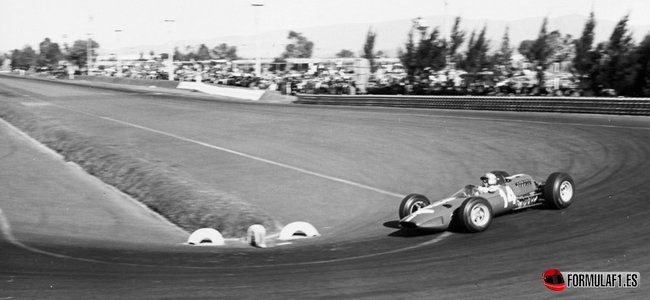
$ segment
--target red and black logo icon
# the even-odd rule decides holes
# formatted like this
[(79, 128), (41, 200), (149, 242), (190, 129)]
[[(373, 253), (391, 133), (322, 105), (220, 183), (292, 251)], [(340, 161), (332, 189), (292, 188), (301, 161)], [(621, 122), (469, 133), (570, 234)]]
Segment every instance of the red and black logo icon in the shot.
[(559, 270), (555, 269), (550, 269), (544, 272), (542, 277), (544, 285), (548, 288), (555, 291), (563, 291), (565, 288), (565, 282), (562, 274)]

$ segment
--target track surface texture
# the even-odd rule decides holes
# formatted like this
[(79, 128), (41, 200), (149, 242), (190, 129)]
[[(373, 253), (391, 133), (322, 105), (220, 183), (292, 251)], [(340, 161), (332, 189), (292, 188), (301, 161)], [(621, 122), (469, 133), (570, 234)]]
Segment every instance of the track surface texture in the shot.
[[(646, 200), (650, 190), (650, 119), (643, 117), (306, 106), (203, 100), (153, 93), (129, 93), (7, 78), (0, 78), (0, 101), (18, 101), (38, 114), (58, 118), (85, 134), (102, 137), (109, 143), (131, 148), (182, 172), (194, 180), (205, 182), (265, 209), (281, 223), (308, 221), (323, 235), (265, 249), (238, 246), (198, 247), (182, 245), (188, 235), (78, 172), (3, 125), (0, 137), (0, 204), (3, 234), (0, 239), (0, 299), (387, 299), (646, 299), (650, 292), (646, 274), (650, 274), (650, 201)], [(576, 183), (574, 203), (565, 211), (537, 207), (497, 217), (485, 233), (469, 234), (456, 231), (424, 234), (402, 231), (395, 226), (401, 196), (417, 192), (436, 200), (447, 196), (491, 170), (526, 173), (541, 181), (554, 171), (571, 173)], [(544, 288), (540, 275), (549, 268), (571, 271), (641, 271), (639, 289), (572, 289), (557, 293)]]

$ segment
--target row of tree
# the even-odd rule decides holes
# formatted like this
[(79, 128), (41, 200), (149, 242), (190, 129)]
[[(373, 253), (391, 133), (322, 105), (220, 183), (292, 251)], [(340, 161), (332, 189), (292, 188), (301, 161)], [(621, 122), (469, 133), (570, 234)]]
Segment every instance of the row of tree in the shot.
[(646, 97), (650, 95), (650, 33), (637, 45), (633, 42), (632, 34), (627, 26), (628, 16), (623, 17), (616, 25), (608, 41), (601, 42), (594, 45), (594, 30), (596, 23), (593, 12), (586, 24), (581, 37), (575, 41), (575, 56), (573, 60), (573, 65), (576, 72), (587, 84), (590, 89), (597, 91), (604, 89), (615, 89), (619, 95), (637, 97), (642, 96)]
[[(15, 68), (27, 69), (33, 66), (39, 67), (56, 65), (59, 61), (64, 60), (69, 61), (76, 65), (81, 66), (87, 65), (88, 55), (88, 41), (84, 40), (76, 40), (71, 48), (66, 44), (62, 47), (47, 38), (39, 44), (39, 51), (34, 50), (31, 46), (27, 45), (22, 49), (16, 49), (12, 51), (9, 57), (12, 61), (12, 67)], [(196, 49), (188, 45), (182, 53), (177, 46), (174, 50), (174, 60), (187, 61), (193, 60), (198, 61), (215, 59), (236, 60), (241, 58), (237, 55), (237, 47), (223, 43), (211, 49), (204, 44), (200, 44)], [(308, 58), (312, 56), (314, 43), (310, 41), (299, 33), (294, 31), (290, 31), (288, 37), (292, 42), (286, 46), (285, 52), (281, 54), (278, 60), (283, 60), (287, 58)], [(96, 51), (99, 47), (98, 43), (91, 40), (91, 51), (93, 59), (96, 58)], [(160, 59), (168, 59), (168, 54), (160, 54)], [(150, 55), (153, 56), (154, 52), (150, 50)], [(140, 54), (142, 59), (143, 53)]]
[[(58, 43), (52, 42), (49, 38), (45, 38), (45, 40), (39, 44), (39, 51), (34, 50), (31, 46), (27, 45), (22, 49), (16, 49), (12, 51), (10, 55), (4, 55), (11, 59), (12, 68), (26, 69), (33, 67), (55, 66), (61, 61), (68, 61), (77, 66), (86, 66), (88, 61), (89, 41), (92, 59), (96, 59), (98, 49), (100, 45), (94, 40), (76, 40), (70, 48), (66, 43), (61, 47)], [(222, 44), (210, 49), (205, 45), (201, 44), (196, 51), (192, 51), (191, 47), (186, 47), (186, 53), (182, 53), (176, 47), (174, 55), (175, 60), (200, 60), (221, 59), (232, 60), (239, 59), (236, 46), (229, 46), (226, 44)], [(168, 54), (160, 54), (160, 59), (168, 59)], [(143, 60), (144, 53), (140, 53), (140, 59)], [(150, 51), (149, 53), (152, 57), (155, 51)], [(5, 56), (0, 56), (1, 61)]]
[[(639, 45), (635, 45), (627, 25), (628, 16), (623, 17), (617, 24), (608, 41), (595, 44), (594, 35), (596, 21), (592, 11), (579, 40), (569, 35), (562, 35), (559, 31), (547, 32), (547, 19), (545, 18), (536, 39), (522, 41), (517, 49), (537, 71), (539, 81), (543, 83), (543, 73), (551, 63), (571, 62), (571, 72), (582, 81), (583, 87), (597, 93), (604, 89), (615, 89), (620, 95), (631, 96), (650, 96), (650, 34)], [(503, 67), (508, 71), (512, 71), (512, 57), (514, 50), (510, 43), (507, 27), (499, 49), (490, 53), (490, 40), (486, 38), (487, 25), (478, 32), (474, 29), (466, 40), (467, 33), (460, 28), (461, 17), (457, 17), (451, 30), (449, 40), (444, 38), (437, 27), (429, 31), (426, 26), (415, 27), (409, 32), (404, 48), (399, 48), (399, 57), (409, 75), (417, 75), (445, 69), (450, 64), (471, 73)], [(88, 40), (76, 40), (70, 48), (66, 43), (63, 47), (47, 38), (39, 44), (38, 52), (29, 46), (12, 51), (10, 57), (14, 68), (52, 65), (64, 59), (80, 66), (86, 65), (88, 44)], [(187, 46), (184, 53), (175, 48), (174, 58), (178, 60), (238, 59), (236, 46), (221, 44), (211, 49), (202, 43), (195, 51)], [(298, 32), (290, 31), (287, 38), (292, 42), (287, 44), (284, 51), (275, 61), (282, 61), (288, 58), (311, 58), (315, 44)], [(369, 60), (374, 71), (374, 59), (384, 54), (380, 51), (374, 52), (374, 46), (377, 34), (370, 29), (367, 34), (365, 43), (360, 55)], [(354, 57), (354, 51), (343, 49), (336, 57)], [(91, 49), (96, 50), (100, 45), (90, 39)], [(419, 31), (419, 41), (414, 40), (415, 30)], [(463, 52), (458, 51), (466, 41), (467, 45)], [(167, 59), (164, 53), (160, 58)]]
[[(197, 61), (202, 60), (218, 59), (235, 60), (240, 58), (237, 54), (237, 47), (223, 43), (210, 50), (205, 44), (198, 45), (195, 52), (192, 47), (188, 46), (185, 47), (185, 52), (181, 52), (178, 48), (175, 48), (174, 56), (175, 60), (180, 60), (184, 61), (195, 60)], [(309, 58), (313, 55), (314, 43), (310, 41), (299, 32), (290, 31), (287, 38), (292, 42), (286, 45), (285, 50), (276, 60), (281, 61), (287, 58)], [(165, 58), (166, 58), (166, 55), (161, 55)]]
[(582, 87), (593, 92), (598, 93), (605, 89), (615, 90), (618, 95), (638, 97), (643, 96), (650, 96), (650, 80), (648, 76), (650, 69), (650, 32), (639, 45), (635, 44), (627, 24), (630, 16), (624, 16), (616, 25), (608, 40), (595, 44), (594, 37), (594, 30), (597, 24), (593, 11), (586, 22), (582, 33), (579, 39), (574, 39), (569, 35), (562, 36), (556, 31), (546, 34), (546, 18), (544, 21), (537, 39), (522, 42), (519, 48), (519, 52), (532, 62), (540, 66), (540, 71), (545, 70), (550, 63), (566, 61), (571, 62), (571, 72), (582, 81)]
[[(445, 68), (450, 64), (454, 64), (456, 68), (464, 70), (470, 73), (474, 73), (484, 70), (493, 70), (495, 66), (511, 66), (514, 49), (510, 45), (508, 30), (507, 27), (500, 48), (490, 54), (490, 40), (486, 38), (487, 26), (483, 27), (478, 33), (474, 29), (469, 35), (466, 50), (460, 53), (461, 46), (466, 42), (467, 33), (460, 28), (461, 17), (457, 17), (451, 30), (449, 41), (442, 37), (436, 26), (429, 35), (426, 28), (413, 28), (409, 33), (404, 48), (400, 48), (398, 55), (409, 75), (417, 75), (424, 71), (432, 70), (437, 71)], [(414, 30), (420, 30), (420, 41), (414, 41)]]
[[(596, 21), (592, 11), (579, 39), (573, 39), (571, 35), (562, 35), (558, 30), (547, 33), (547, 18), (544, 19), (537, 39), (521, 41), (517, 51), (522, 54), (537, 72), (538, 81), (543, 85), (544, 73), (552, 63), (570, 63), (570, 73), (581, 80), (582, 88), (597, 94), (606, 89), (614, 89), (619, 95), (630, 96), (650, 96), (650, 33), (639, 45), (635, 45), (630, 31), (627, 26), (628, 16), (624, 16), (617, 24), (608, 40), (595, 44), (594, 35)], [(455, 64), (456, 68), (472, 73), (488, 70), (505, 69), (512, 72), (512, 57), (514, 50), (510, 44), (507, 27), (500, 47), (490, 54), (490, 42), (486, 37), (486, 25), (480, 32), (472, 31), (467, 42), (466, 50), (461, 53), (457, 52), (465, 40), (466, 33), (460, 29), (461, 18), (457, 16), (448, 41), (441, 37), (437, 26), (429, 34), (426, 28), (413, 28), (409, 33), (404, 48), (399, 49), (399, 58), (410, 76), (445, 69), (449, 63)], [(414, 30), (420, 30), (420, 41), (414, 41)], [(364, 49), (367, 54), (371, 53)]]
[[(187, 61), (193, 60), (198, 61), (216, 59), (236, 60), (240, 58), (237, 54), (237, 46), (229, 46), (223, 43), (211, 49), (210, 49), (204, 44), (200, 44), (195, 51), (190, 46), (186, 46), (185, 53), (179, 51), (179, 49), (175, 47), (174, 54), (174, 60)], [(160, 55), (164, 59), (168, 59), (167, 54)]]
[[(59, 61), (66, 60), (78, 65), (85, 65), (88, 57), (88, 45), (89, 41), (85, 40), (76, 40), (70, 48), (66, 43), (61, 47), (58, 43), (52, 42), (49, 38), (45, 38), (39, 45), (39, 52), (35, 51), (31, 46), (27, 45), (21, 50), (17, 49), (13, 50), (7, 57), (11, 59), (11, 63), (13, 68), (27, 69), (34, 66), (39, 67), (57, 65)], [(100, 45), (96, 42), (90, 39), (91, 53), (95, 56), (95, 51)]]

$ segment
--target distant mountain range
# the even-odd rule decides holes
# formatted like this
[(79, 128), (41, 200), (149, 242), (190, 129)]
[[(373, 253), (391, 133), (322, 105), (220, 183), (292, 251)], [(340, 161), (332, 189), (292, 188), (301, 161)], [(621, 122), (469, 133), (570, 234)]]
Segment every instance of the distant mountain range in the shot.
[[(403, 48), (412, 25), (412, 19), (402, 19), (371, 24), (350, 24), (303, 28), (295, 28), (265, 32), (262, 28), (260, 33), (261, 56), (265, 58), (271, 58), (279, 56), (284, 50), (286, 44), (290, 42), (287, 38), (289, 30), (297, 31), (314, 43), (314, 50), (313, 57), (333, 57), (344, 48), (359, 54), (363, 48), (368, 30), (372, 28), (377, 34), (374, 51), (381, 50), (391, 56), (396, 56), (399, 48)], [(510, 22), (493, 20), (461, 19), (461, 28), (467, 32), (465, 40), (469, 39), (472, 30), (480, 31), (483, 27), (487, 25), (487, 36), (491, 41), (490, 46), (491, 52), (499, 48), (506, 28), (509, 27), (510, 46), (516, 49), (523, 40), (536, 38), (540, 30), (543, 18), (537, 18), (528, 18)], [(238, 47), (238, 55), (247, 58), (255, 58), (255, 36), (226, 36), (201, 40), (197, 39), (176, 41), (172, 44), (178, 47), (181, 52), (186, 52), (186, 45), (195, 48), (202, 43), (211, 48), (223, 43)], [(547, 27), (548, 32), (559, 30), (562, 35), (569, 34), (579, 39), (588, 16), (578, 15), (568, 15), (555, 18), (550, 18)], [(595, 40), (599, 42), (608, 40), (617, 22), (609, 20), (597, 20)], [(448, 17), (446, 23), (443, 16), (425, 16), (423, 18), (433, 27), (438, 27), (442, 30), (444, 22), (446, 25), (444, 30), (449, 36), (455, 17)], [(156, 53), (166, 53), (170, 47), (170, 43), (158, 45), (144, 45), (128, 48), (131, 52), (135, 51), (147, 54), (152, 50)], [(650, 32), (650, 25), (629, 27), (638, 43), (644, 36)], [(121, 54), (128, 50), (120, 49)], [(415, 37), (420, 37), (416, 32)]]

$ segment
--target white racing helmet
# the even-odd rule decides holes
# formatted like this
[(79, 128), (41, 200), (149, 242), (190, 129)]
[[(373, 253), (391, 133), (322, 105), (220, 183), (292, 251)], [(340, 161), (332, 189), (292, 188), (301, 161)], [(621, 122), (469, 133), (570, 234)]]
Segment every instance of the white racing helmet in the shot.
[(492, 173), (486, 173), (484, 176), (480, 177), (481, 180), (484, 184), (484, 186), (490, 186), (497, 185), (498, 180), (496, 175)]

